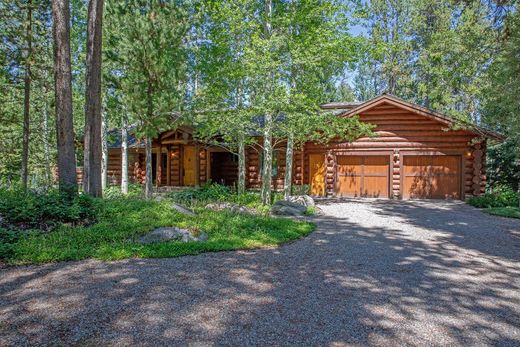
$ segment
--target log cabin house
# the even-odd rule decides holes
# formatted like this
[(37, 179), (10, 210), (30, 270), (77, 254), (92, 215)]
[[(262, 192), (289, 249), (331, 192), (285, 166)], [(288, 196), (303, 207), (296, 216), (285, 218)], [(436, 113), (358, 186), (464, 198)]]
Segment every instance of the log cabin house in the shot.
[[(295, 149), (293, 168), (293, 184), (298, 185), (308, 185), (312, 196), (400, 198), (464, 199), (484, 192), (486, 179), (485, 168), (486, 143), (488, 139), (500, 139), (500, 135), (485, 130), (473, 125), (457, 126), (454, 120), (441, 114), (390, 95), (385, 94), (362, 103), (331, 103), (322, 105), (323, 109), (333, 112), (339, 117), (359, 116), (361, 120), (375, 125), (374, 131), (376, 136), (359, 138), (351, 143), (333, 142), (326, 144), (307, 143), (300, 149)], [(190, 127), (180, 127), (162, 133), (153, 141), (153, 179), (157, 186), (194, 186), (202, 184), (209, 180), (227, 185), (235, 185), (238, 175), (237, 157), (221, 148), (194, 142)], [(144, 145), (131, 138), (129, 145), (129, 175), (131, 181), (140, 183), (144, 182)], [(260, 188), (260, 155), (256, 148), (250, 147), (246, 151), (246, 184), (249, 189)], [(120, 183), (121, 167), (121, 153), (120, 142), (110, 145), (108, 171), (110, 183), (116, 184)], [(273, 156), (273, 189), (283, 188), (285, 168), (285, 147), (276, 147)]]

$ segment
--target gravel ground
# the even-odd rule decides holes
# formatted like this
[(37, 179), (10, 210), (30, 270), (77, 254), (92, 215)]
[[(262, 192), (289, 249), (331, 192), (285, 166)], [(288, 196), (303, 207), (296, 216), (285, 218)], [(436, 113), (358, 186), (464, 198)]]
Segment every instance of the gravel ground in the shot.
[(373, 200), (344, 202), (325, 201), (320, 204), (326, 215), (317, 218), (318, 230), (305, 239), (277, 248), (243, 252), (230, 252), (169, 259), (135, 259), (116, 262), (82, 261), (30, 267), (9, 268), (0, 271), (0, 345), (180, 345), (203, 346), (295, 345), (316, 346), (371, 345), (497, 345), (520, 346), (520, 221), (491, 216), (458, 202), (409, 202)]

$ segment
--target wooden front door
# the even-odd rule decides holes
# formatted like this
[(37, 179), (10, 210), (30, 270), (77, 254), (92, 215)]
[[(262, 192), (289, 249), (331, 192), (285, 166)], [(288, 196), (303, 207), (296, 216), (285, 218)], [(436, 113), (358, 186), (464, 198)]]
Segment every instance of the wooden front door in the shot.
[(461, 199), (461, 156), (455, 155), (407, 155), (403, 157), (403, 167), (402, 194), (404, 199), (415, 198), (450, 199)]
[(380, 156), (370, 155), (366, 156), (360, 155), (352, 155), (348, 156), (337, 156), (337, 177), (336, 192), (337, 196), (348, 197), (382, 197), (387, 198), (389, 195), (389, 180), (390, 160), (389, 156)]
[(309, 154), (309, 164), (310, 186), (310, 194), (314, 196), (325, 196), (325, 154)]
[(197, 176), (197, 161), (196, 159), (197, 151), (195, 146), (184, 146), (183, 159), (183, 185), (188, 186), (195, 186), (197, 183), (196, 174)]

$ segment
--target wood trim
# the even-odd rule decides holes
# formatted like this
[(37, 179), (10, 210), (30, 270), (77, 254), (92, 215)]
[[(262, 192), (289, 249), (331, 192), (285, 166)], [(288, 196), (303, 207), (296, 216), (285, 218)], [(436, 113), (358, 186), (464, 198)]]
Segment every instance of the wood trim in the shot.
[(171, 186), (171, 156), (172, 154), (170, 145), (168, 145), (167, 148), (167, 175), (166, 182), (167, 186)]
[(184, 147), (183, 145), (179, 145), (179, 184), (180, 186), (184, 186)]
[(197, 145), (195, 145), (196, 159), (195, 167), (196, 173), (196, 186), (200, 186), (200, 147), (197, 143)]

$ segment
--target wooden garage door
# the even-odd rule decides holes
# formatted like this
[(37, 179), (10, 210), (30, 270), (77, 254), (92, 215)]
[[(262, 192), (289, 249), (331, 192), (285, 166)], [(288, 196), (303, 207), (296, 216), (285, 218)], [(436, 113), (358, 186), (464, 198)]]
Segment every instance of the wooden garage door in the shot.
[(403, 173), (402, 188), (403, 198), (409, 198), (460, 199), (461, 185), (461, 156), (456, 155), (424, 156), (409, 155), (403, 157)]
[(337, 175), (336, 194), (339, 196), (352, 197), (389, 197), (389, 156), (371, 156), (353, 155), (351, 156), (337, 156)]

